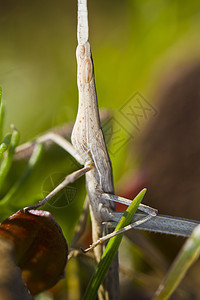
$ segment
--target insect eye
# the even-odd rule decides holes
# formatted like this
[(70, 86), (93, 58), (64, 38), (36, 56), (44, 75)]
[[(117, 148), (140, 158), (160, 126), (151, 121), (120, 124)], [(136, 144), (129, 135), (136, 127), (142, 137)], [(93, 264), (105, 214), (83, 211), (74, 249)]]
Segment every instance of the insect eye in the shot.
[(84, 83), (89, 83), (91, 81), (93, 73), (93, 69), (91, 60), (92, 59), (88, 58), (84, 61), (83, 68), (83, 75), (82, 79)]

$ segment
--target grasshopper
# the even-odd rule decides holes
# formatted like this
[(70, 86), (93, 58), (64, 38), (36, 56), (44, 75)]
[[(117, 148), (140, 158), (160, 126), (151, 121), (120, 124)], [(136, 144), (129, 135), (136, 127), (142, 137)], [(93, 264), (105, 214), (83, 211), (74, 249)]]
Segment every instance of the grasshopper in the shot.
[[(100, 244), (115, 235), (135, 227), (152, 231), (188, 236), (197, 224), (186, 220), (178, 219), (162, 216), (157, 216), (157, 210), (141, 204), (140, 203), (139, 208), (144, 213), (136, 213), (134, 222), (118, 232), (112, 233), (111, 234), (106, 222), (110, 222), (115, 226), (119, 221), (122, 214), (115, 211), (115, 202), (120, 202), (129, 206), (133, 201), (114, 195), (114, 190), (112, 168), (101, 127), (99, 113), (94, 76), (94, 68), (90, 44), (88, 40), (89, 34), (87, 0), (78, 0), (78, 22), (77, 31), (78, 45), (76, 50), (77, 66), (77, 82), (79, 94), (79, 98), (78, 113), (71, 137), (72, 145), (64, 138), (55, 133), (50, 132), (36, 139), (36, 143), (46, 143), (46, 141), (51, 140), (63, 148), (73, 156), (84, 167), (67, 176), (64, 181), (60, 184), (38, 204), (27, 207), (27, 210), (38, 208), (43, 205), (60, 190), (86, 173), (86, 185), (92, 223), (92, 235), (94, 244), (89, 247), (86, 251), (94, 248), (95, 257), (97, 262), (99, 262), (104, 248)], [(107, 277), (99, 290), (99, 299), (119, 299), (118, 257), (116, 255), (108, 272)], [(27, 143), (17, 148), (17, 152), (21, 152), (33, 143)]]

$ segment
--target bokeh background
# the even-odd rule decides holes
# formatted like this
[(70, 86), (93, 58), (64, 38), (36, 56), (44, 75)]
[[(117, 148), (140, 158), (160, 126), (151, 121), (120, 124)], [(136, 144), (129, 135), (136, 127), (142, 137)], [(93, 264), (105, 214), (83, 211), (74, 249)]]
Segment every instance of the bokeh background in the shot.
[[(89, 12), (90, 40), (94, 60), (97, 91), (100, 108), (108, 108), (112, 116), (105, 124), (104, 131), (113, 166), (114, 177), (117, 193), (132, 198), (140, 188), (147, 186), (149, 190), (145, 202), (157, 208), (162, 213), (197, 219), (200, 217), (198, 204), (200, 195), (199, 180), (200, 173), (199, 166), (200, 148), (198, 138), (200, 123), (199, 119), (200, 47), (199, 31), (200, 25), (200, 3), (196, 0), (190, 1), (150, 0), (96, 1), (88, 2)], [(3, 101), (6, 107), (6, 116), (5, 133), (13, 123), (20, 132), (20, 143), (26, 142), (42, 132), (67, 122), (74, 122), (77, 111), (78, 97), (76, 83), (76, 62), (75, 58), (76, 40), (76, 1), (62, 0), (52, 1), (0, 0), (0, 85), (3, 90)], [(79, 167), (62, 149), (55, 147), (46, 152), (32, 175), (12, 201), (13, 212), (17, 209), (39, 201), (66, 175)], [(84, 179), (80, 179), (64, 191), (58, 198), (45, 208), (50, 210), (63, 229), (69, 244), (73, 234), (73, 229), (80, 215), (85, 195)], [(70, 262), (68, 276), (54, 294), (49, 294), (49, 299), (79, 299), (82, 292), (92, 271), (82, 259)], [(134, 274), (122, 269), (123, 295), (123, 299), (130, 299), (129, 288), (136, 299), (147, 299), (158, 282), (147, 285), (145, 292), (141, 287), (145, 280), (137, 281)], [(140, 251), (125, 239), (121, 254), (122, 266), (130, 265), (126, 260), (127, 254), (134, 270), (150, 271), (150, 267), (141, 262), (144, 258)], [(153, 236), (168, 262), (176, 254), (183, 240), (174, 239), (168, 240), (163, 236)], [(16, 162), (11, 171), (1, 192), (1, 198), (22, 173), (27, 162)], [(175, 299), (194, 299), (189, 292), (182, 291)], [(79, 270), (87, 270), (87, 277)], [(1, 213), (1, 219), (5, 218), (6, 214)], [(140, 104), (147, 109), (142, 110)]]

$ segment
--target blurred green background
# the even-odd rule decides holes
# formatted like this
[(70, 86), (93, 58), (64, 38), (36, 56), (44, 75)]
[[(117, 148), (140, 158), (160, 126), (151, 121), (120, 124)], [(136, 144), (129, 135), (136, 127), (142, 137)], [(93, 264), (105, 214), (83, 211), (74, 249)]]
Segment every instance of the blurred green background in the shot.
[[(148, 0), (100, 1), (92, 0), (88, 2), (89, 10), (90, 41), (92, 49), (95, 68), (96, 85), (100, 108), (107, 108), (111, 110), (115, 119), (123, 125), (126, 131), (131, 137), (133, 126), (120, 113), (120, 108), (138, 91), (156, 108), (154, 96), (161, 80), (169, 70), (177, 67), (181, 64), (192, 62), (200, 58), (200, 41), (199, 37), (200, 19), (200, 4), (198, 0), (189, 1), (165, 0)], [(7, 0), (0, 0), (0, 85), (3, 90), (3, 101), (6, 107), (6, 117), (5, 132), (9, 131), (9, 127), (12, 122), (20, 132), (21, 138), (20, 143), (25, 142), (46, 130), (69, 121), (74, 121), (77, 113), (78, 96), (76, 84), (76, 68), (75, 51), (77, 43), (76, 38), (76, 1), (62, 0), (53, 1)], [(37, 201), (68, 173), (78, 168), (74, 161), (60, 149), (55, 147), (50, 153), (45, 153), (40, 163), (27, 183), (19, 192), (13, 202), (13, 212), (17, 209)], [(68, 240), (71, 240), (72, 230), (79, 216), (85, 194), (83, 179), (71, 186), (70, 205), (64, 205), (62, 201), (57, 205), (48, 206), (63, 228)], [(115, 145), (111, 143), (109, 149), (113, 166), (115, 183), (117, 183), (126, 172), (136, 170), (139, 166), (134, 154), (134, 147), (126, 155), (130, 145), (128, 142), (115, 153)], [(10, 188), (15, 180), (21, 175), (26, 164), (17, 162), (9, 174), (5, 186), (4, 193)], [(2, 219), (7, 215), (2, 215)]]
[[(0, 18), (0, 36), (1, 40), (0, 55), (0, 80), (3, 91), (3, 97), (7, 110), (7, 128), (12, 121), (21, 132), (21, 142), (26, 141), (40, 132), (61, 123), (74, 120), (77, 112), (76, 63), (75, 59), (76, 37), (76, 1), (1, 1)], [(192, 59), (199, 54), (199, 1), (89, 1), (89, 12), (90, 40), (94, 58), (97, 89), (100, 107), (106, 107), (117, 111), (129, 97), (137, 91), (142, 92), (149, 101), (153, 101), (152, 94), (159, 78), (164, 73), (180, 59)]]

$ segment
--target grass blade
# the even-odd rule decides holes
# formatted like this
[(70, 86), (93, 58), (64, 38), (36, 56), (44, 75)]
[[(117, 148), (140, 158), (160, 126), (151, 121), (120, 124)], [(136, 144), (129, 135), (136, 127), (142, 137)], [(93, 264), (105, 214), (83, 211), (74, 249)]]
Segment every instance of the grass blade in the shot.
[(4, 105), (3, 105), (1, 100), (2, 98), (2, 89), (0, 86), (0, 140), (2, 139), (3, 135), (3, 130), (4, 116)]
[[(84, 296), (82, 300), (90, 300), (94, 299), (97, 293), (99, 287), (105, 276), (108, 269), (109, 269), (110, 265), (118, 250), (118, 248), (122, 239), (123, 234), (121, 234), (111, 238), (108, 243), (100, 261), (93, 276), (90, 281)], [(116, 231), (126, 226), (130, 223), (132, 218), (136, 211), (144, 196), (146, 192), (146, 189), (143, 189), (134, 199), (130, 206), (127, 209), (118, 224), (115, 230)]]
[(8, 148), (10, 144), (11, 140), (11, 134), (7, 134), (4, 138), (1, 144), (0, 145), (0, 161), (2, 158), (3, 154)]
[(166, 277), (159, 287), (155, 294), (155, 300), (165, 300), (169, 298), (185, 275), (185, 274), (189, 268), (192, 264), (199, 257), (200, 251), (200, 225), (198, 225), (193, 231), (191, 235), (187, 240), (181, 250), (174, 262), (168, 273)]
[(12, 187), (6, 195), (0, 202), (0, 207), (7, 205), (10, 205), (12, 200), (19, 189), (25, 182), (29, 177), (34, 169), (40, 158), (42, 153), (43, 147), (43, 145), (41, 144), (36, 144), (33, 153), (23, 174), (19, 179)]
[(2, 187), (2, 185), (5, 178), (11, 166), (15, 149), (19, 142), (19, 133), (15, 128), (12, 133), (10, 144), (8, 149), (7, 154), (4, 158), (0, 167), (0, 190)]

